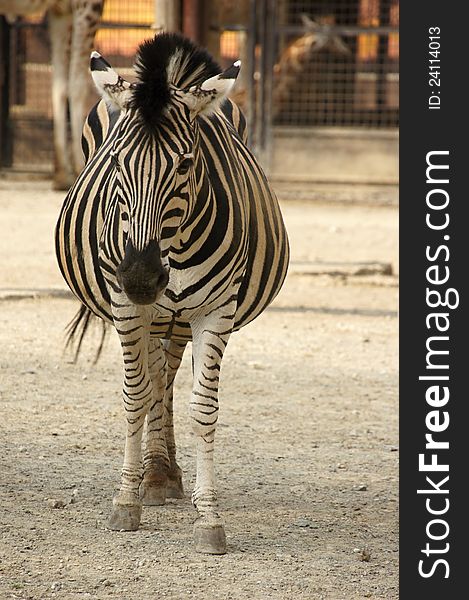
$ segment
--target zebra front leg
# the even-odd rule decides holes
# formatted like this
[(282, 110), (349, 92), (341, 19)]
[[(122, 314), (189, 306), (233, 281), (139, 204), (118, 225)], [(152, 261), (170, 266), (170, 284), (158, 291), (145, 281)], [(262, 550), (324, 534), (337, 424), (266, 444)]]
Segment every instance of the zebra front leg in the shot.
[(194, 431), (196, 435), (197, 457), (197, 467), (196, 484), (192, 496), (192, 501), (198, 512), (198, 518), (194, 525), (194, 538), (197, 551), (210, 554), (224, 554), (226, 550), (226, 540), (223, 521), (218, 513), (218, 506), (214, 467), (214, 446), (216, 426), (218, 417), (218, 395), (219, 377), (222, 357), (232, 329), (219, 333), (211, 327), (204, 326), (200, 333), (193, 327), (193, 357), (194, 373), (193, 390), (190, 405), (190, 414)]
[(113, 510), (108, 525), (109, 529), (133, 531), (138, 529), (140, 522), (142, 506), (139, 496), (139, 488), (142, 477), (142, 435), (145, 418), (152, 399), (152, 383), (148, 367), (149, 323), (143, 309), (138, 310), (135, 306), (113, 301), (112, 306), (115, 325), (119, 336), (123, 352), (124, 371), (123, 400), (127, 424), (124, 460), (119, 491), (113, 500)]
[(144, 460), (144, 475), (140, 490), (140, 494), (143, 504), (152, 506), (164, 504), (166, 500), (168, 479), (168, 474), (170, 470), (170, 461), (167, 448), (165, 434), (165, 411), (164, 402), (167, 378), (167, 364), (165, 351), (160, 340), (154, 338), (149, 340), (149, 368), (153, 389), (153, 399), (147, 415), (147, 421)]
[(164, 343), (168, 367), (167, 374), (167, 381), (165, 397), (165, 429), (166, 441), (170, 463), (170, 469), (168, 473), (168, 478), (167, 497), (179, 499), (184, 497), (184, 492), (182, 480), (182, 471), (176, 460), (176, 446), (174, 433), (173, 412), (173, 393), (175, 377), (181, 362), (184, 351), (186, 346), (186, 342), (176, 342), (171, 340)]

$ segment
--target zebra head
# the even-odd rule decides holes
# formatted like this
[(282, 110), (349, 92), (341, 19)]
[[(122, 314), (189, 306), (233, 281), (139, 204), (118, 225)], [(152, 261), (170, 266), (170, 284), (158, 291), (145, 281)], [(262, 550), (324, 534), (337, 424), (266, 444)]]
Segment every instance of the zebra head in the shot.
[(90, 69), (96, 86), (111, 110), (120, 110), (120, 118), (112, 133), (113, 140), (109, 158), (113, 165), (119, 194), (121, 227), (126, 237), (124, 258), (116, 270), (117, 280), (131, 301), (137, 304), (152, 304), (163, 291), (168, 283), (169, 256), (171, 249), (180, 245), (181, 227), (192, 214), (197, 199), (202, 163), (199, 153), (197, 116), (214, 111), (232, 88), (240, 68), (239, 61), (223, 72), (208, 54), (177, 34), (165, 33), (143, 43), (138, 49), (136, 61), (137, 82), (130, 83), (121, 78), (98, 53), (92, 53)]

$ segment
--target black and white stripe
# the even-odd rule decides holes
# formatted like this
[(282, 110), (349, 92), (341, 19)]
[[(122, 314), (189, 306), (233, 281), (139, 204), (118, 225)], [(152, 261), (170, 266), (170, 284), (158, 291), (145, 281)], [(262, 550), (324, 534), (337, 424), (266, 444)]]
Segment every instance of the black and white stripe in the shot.
[[(192, 339), (194, 378), (190, 411), (197, 440), (197, 482), (192, 498), (200, 516), (195, 528), (196, 546), (202, 552), (224, 553), (223, 525), (218, 515), (213, 464), (213, 449), (218, 410), (219, 369), (230, 334), (258, 316), (279, 292), (285, 277), (289, 258), (288, 241), (279, 206), (260, 166), (247, 147), (245, 120), (238, 108), (225, 98), (239, 71), (239, 62), (222, 73), (209, 55), (176, 34), (160, 34), (140, 47), (136, 60), (137, 83), (124, 82), (97, 53), (93, 53), (91, 69), (104, 100), (91, 111), (85, 124), (83, 145), (88, 162), (65, 200), (56, 229), (56, 255), (65, 280), (87, 310), (115, 325), (122, 344), (124, 367), (123, 400), (127, 418), (127, 437), (121, 488), (115, 499), (110, 525), (114, 529), (137, 529), (140, 518), (141, 496), (145, 504), (162, 504), (167, 496), (181, 496), (182, 488), (172, 428), (172, 386), (186, 343)], [(146, 437), (142, 471), (141, 442), (146, 418)]]

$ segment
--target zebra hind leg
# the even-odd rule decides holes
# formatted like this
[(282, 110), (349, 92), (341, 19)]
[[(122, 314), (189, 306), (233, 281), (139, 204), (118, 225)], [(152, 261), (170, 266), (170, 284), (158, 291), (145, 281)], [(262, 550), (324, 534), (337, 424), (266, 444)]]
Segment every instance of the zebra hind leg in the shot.
[(175, 376), (181, 363), (182, 357), (186, 346), (186, 342), (176, 342), (171, 340), (164, 343), (168, 366), (166, 391), (165, 396), (165, 431), (166, 441), (170, 463), (170, 468), (168, 476), (167, 498), (180, 499), (185, 497), (182, 480), (182, 471), (176, 460), (176, 446), (174, 433), (173, 412), (173, 392)]
[[(154, 398), (154, 403), (147, 417), (147, 435), (146, 450), (144, 456), (144, 478), (140, 490), (140, 495), (144, 505), (161, 505), (165, 503), (166, 498), (180, 499), (185, 497), (182, 481), (182, 471), (176, 461), (176, 449), (173, 419), (173, 392), (174, 380), (186, 346), (186, 342), (180, 343), (166, 340), (164, 341), (166, 377), (164, 381), (161, 371), (164, 356), (153, 360), (153, 367), (151, 366), (154, 395), (155, 390), (159, 390)], [(163, 412), (164, 431), (167, 454), (162, 449), (162, 441), (159, 437), (153, 444), (154, 450), (150, 449), (150, 436), (160, 432), (160, 412), (161, 386), (165, 380)], [(169, 469), (167, 464), (169, 458)]]
[(140, 495), (143, 505), (152, 506), (165, 504), (167, 494), (168, 476), (170, 465), (165, 435), (165, 423), (166, 419), (164, 401), (167, 384), (167, 364), (166, 355), (160, 339), (151, 338), (149, 342), (149, 370), (152, 382), (153, 392), (152, 403), (147, 414), (146, 423), (145, 449), (143, 454), (144, 474), (140, 489)]

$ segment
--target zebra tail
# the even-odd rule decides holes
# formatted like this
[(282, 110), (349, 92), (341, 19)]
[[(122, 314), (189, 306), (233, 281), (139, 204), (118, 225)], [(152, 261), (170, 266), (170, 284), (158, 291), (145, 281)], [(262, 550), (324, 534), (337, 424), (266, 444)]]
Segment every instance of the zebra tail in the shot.
[[(81, 306), (77, 313), (66, 327), (66, 337), (65, 350), (70, 349), (74, 350), (74, 357), (73, 362), (76, 363), (78, 359), (84, 338), (88, 330), (90, 323), (94, 323), (97, 318), (89, 309), (84, 306)], [(102, 327), (100, 342), (93, 362), (94, 366), (98, 361), (102, 352), (108, 329), (107, 324), (103, 321), (101, 321)]]

